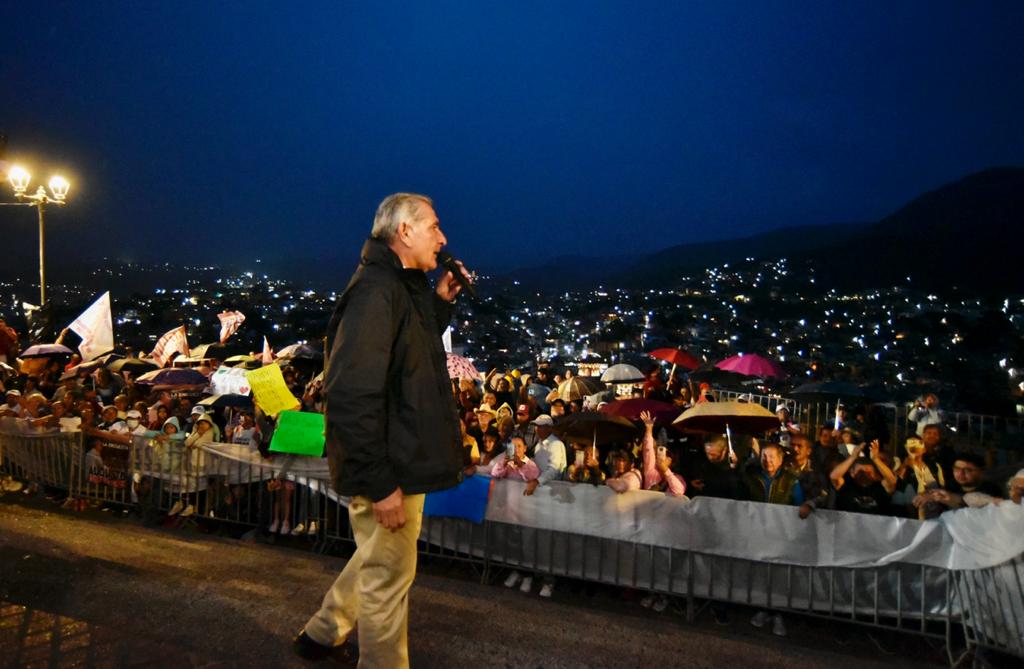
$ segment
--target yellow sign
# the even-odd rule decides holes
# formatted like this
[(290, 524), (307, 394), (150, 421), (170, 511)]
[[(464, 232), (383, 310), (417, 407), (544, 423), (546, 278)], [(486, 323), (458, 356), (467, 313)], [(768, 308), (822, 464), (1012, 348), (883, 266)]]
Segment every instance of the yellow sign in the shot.
[(297, 408), (300, 404), (299, 400), (292, 395), (285, 382), (280, 367), (274, 363), (245, 373), (252, 391), (256, 402), (264, 413), (268, 415), (275, 415), (282, 411)]

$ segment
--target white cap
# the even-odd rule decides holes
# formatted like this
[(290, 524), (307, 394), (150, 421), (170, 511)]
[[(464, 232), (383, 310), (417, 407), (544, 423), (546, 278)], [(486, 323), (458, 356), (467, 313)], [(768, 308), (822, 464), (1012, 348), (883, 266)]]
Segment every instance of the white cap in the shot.
[(553, 426), (554, 422), (550, 415), (545, 414), (541, 414), (535, 419), (531, 423), (537, 426)]

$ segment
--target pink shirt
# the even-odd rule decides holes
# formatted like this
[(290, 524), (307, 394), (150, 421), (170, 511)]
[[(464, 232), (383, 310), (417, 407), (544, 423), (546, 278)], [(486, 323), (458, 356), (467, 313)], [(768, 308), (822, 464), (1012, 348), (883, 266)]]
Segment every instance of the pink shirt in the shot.
[(537, 479), (540, 475), (540, 471), (538, 465), (532, 460), (526, 457), (524, 464), (518, 467), (511, 466), (505, 454), (501, 454), (495, 459), (491, 473), (492, 478), (518, 478), (524, 481), (529, 481)]
[(605, 483), (618, 493), (622, 493), (641, 489), (642, 476), (638, 470), (634, 469), (630, 469), (618, 477), (607, 479)]
[(682, 477), (669, 469), (663, 474), (657, 469), (656, 462), (655, 443), (652, 432), (648, 430), (645, 434), (642, 445), (642, 449), (644, 489), (649, 490), (659, 485), (664, 481), (666, 485), (666, 494), (673, 496), (684, 496), (686, 489), (685, 482)]

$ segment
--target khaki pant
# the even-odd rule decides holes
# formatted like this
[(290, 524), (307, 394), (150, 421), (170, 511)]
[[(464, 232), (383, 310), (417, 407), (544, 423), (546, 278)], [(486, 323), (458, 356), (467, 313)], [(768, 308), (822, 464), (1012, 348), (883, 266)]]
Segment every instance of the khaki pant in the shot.
[(407, 646), (408, 593), (415, 576), (417, 560), (417, 541), (421, 528), (424, 494), (404, 496), (405, 527), (392, 533), (375, 521), (371, 499), (360, 496), (353, 497), (349, 506), (349, 515), (357, 547), (355, 552), (324, 598), (320, 609), (305, 625), (306, 634), (315, 642), (328, 646), (336, 646), (345, 640), (358, 623), (359, 668), (399, 669), (409, 666)]

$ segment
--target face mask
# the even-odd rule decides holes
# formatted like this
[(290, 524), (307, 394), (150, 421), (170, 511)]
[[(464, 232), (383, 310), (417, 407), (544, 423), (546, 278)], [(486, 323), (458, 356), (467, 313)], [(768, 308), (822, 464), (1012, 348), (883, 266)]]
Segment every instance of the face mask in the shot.
[(128, 427), (134, 430), (138, 426), (140, 421), (138, 419), (130, 418), (126, 420)]

